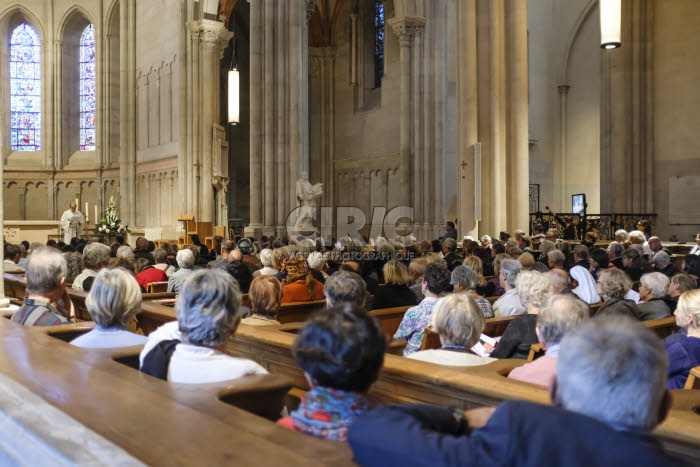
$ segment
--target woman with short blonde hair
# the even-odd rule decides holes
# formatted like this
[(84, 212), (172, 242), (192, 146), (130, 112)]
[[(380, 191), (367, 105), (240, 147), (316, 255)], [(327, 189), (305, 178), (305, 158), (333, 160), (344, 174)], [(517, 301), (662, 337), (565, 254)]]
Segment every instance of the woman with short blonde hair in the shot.
[(120, 267), (113, 269), (102, 269), (97, 275), (86, 299), (86, 306), (88, 312), (97, 325), (95, 329), (73, 340), (71, 344), (81, 347), (90, 348), (105, 348), (124, 347), (145, 344), (147, 337), (129, 331), (126, 326), (135, 318), (136, 314), (141, 308), (142, 296), (140, 288), (134, 277), (128, 272)]
[(700, 365), (700, 288), (685, 292), (680, 296), (675, 314), (677, 326), (687, 330), (687, 337), (667, 345), (666, 349), (669, 360), (669, 372), (668, 389), (675, 389), (683, 388), (691, 369)]
[(402, 263), (396, 260), (390, 260), (383, 266), (382, 270), (385, 282), (383, 286), (377, 288), (374, 293), (374, 309), (389, 308), (403, 306), (413, 306), (418, 303), (416, 295), (407, 285), (410, 279), (409, 273), (407, 267)]
[(432, 331), (438, 334), (442, 345), (441, 349), (424, 350), (411, 354), (408, 358), (445, 365), (456, 366), (473, 366), (485, 364), (496, 360), (486, 357), (481, 357), (473, 353), (470, 349), (477, 343), (485, 325), (484, 317), (479, 306), (469, 294), (451, 294), (439, 299), (432, 310)]

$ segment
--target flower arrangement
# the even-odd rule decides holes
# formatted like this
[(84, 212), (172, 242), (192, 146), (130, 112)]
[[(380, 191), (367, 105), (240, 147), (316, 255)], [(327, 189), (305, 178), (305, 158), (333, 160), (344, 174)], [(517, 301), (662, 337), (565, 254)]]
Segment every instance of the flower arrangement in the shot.
[(128, 226), (123, 225), (118, 217), (117, 213), (116, 204), (112, 196), (106, 207), (104, 216), (96, 226), (94, 230), (94, 234), (121, 234), (130, 233)]

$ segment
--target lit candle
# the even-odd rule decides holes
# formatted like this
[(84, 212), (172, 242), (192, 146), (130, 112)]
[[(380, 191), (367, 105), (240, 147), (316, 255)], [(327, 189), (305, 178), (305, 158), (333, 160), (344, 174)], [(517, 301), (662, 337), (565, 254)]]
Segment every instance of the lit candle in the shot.
[(96, 203), (94, 207), (95, 215), (94, 219), (95, 225), (97, 225), (98, 221), (98, 208)]
[(85, 213), (86, 223), (88, 222), (88, 218), (89, 208), (88, 202), (85, 202)]

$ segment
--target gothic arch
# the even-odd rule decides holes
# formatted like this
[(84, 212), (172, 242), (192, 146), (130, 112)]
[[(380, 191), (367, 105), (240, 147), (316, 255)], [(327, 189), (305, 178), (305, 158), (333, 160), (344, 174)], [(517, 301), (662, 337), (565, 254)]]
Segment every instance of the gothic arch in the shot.
[(588, 4), (583, 9), (579, 15), (569, 37), (565, 48), (560, 70), (560, 77), (559, 84), (568, 84), (568, 71), (571, 52), (575, 44), (581, 30), (591, 14), (599, 4), (598, 0), (589, 0)]
[[(97, 30), (99, 25), (84, 8), (78, 5), (74, 5), (68, 9), (59, 22), (57, 30), (57, 37), (63, 39), (66, 34), (72, 32), (70, 28), (79, 25), (81, 19), (89, 24), (93, 24)], [(75, 25), (73, 24), (75, 20)]]
[(12, 29), (25, 20), (30, 26), (36, 30), (42, 43), (46, 40), (46, 35), (41, 23), (37, 17), (22, 5), (13, 5), (0, 12), (0, 24), (3, 24), (0, 28), (5, 36), (5, 40), (9, 42), (9, 35)]

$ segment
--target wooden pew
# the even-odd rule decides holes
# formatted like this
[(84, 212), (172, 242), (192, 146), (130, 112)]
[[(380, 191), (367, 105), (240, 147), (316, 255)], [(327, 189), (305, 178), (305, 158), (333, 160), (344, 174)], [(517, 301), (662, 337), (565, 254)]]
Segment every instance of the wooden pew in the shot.
[[(230, 404), (246, 406), (258, 411), (257, 394), (267, 399), (286, 391), (290, 382), (275, 375), (246, 377), (239, 380), (208, 385), (191, 385), (173, 384), (148, 376), (113, 360), (119, 354), (78, 348), (47, 335), (48, 328), (26, 328), (6, 320), (0, 320), (0, 343), (6, 355), (0, 361), (0, 373), (2, 380), (23, 386), (51, 405), (147, 465), (248, 465), (256, 463), (263, 465), (314, 466), (323, 465), (352, 465), (352, 455), (346, 445), (317, 439), (284, 428)], [(86, 450), (77, 439), (49, 436), (42, 439), (71, 460), (71, 449)], [(30, 419), (18, 421), (25, 426), (32, 423)], [(17, 410), (31, 411), (30, 404)], [(35, 426), (47, 423), (38, 419)], [(49, 331), (59, 332), (62, 325)]]
[(6, 273), (4, 273), (4, 289), (5, 297), (10, 298), (24, 299), (26, 293), (26, 279), (25, 275)]
[(327, 308), (325, 300), (316, 300), (316, 301), (287, 303), (282, 304), (278, 316), (278, 321), (282, 323), (303, 322), (307, 320), (313, 312)]
[(167, 287), (168, 289), (168, 284), (167, 280), (162, 282), (154, 282), (147, 284), (147, 293), (151, 294), (154, 293), (161, 293), (168, 292)]
[[(371, 392), (383, 403), (431, 403), (446, 406), (455, 406), (465, 409), (486, 406), (494, 406), (504, 400), (518, 399), (549, 404), (549, 395), (542, 387), (506, 378), (507, 374), (514, 368), (526, 363), (526, 361), (505, 359), (481, 366), (460, 368), (443, 366), (409, 359), (389, 354), (385, 356), (385, 364)], [(234, 337), (227, 343), (226, 350), (230, 354), (253, 359), (273, 373), (289, 377), (294, 383), (293, 393), (299, 395), (308, 389), (308, 383), (291, 355), (291, 349), (295, 336), (271, 327), (251, 326), (242, 324)], [(693, 458), (700, 458), (700, 418), (688, 408), (700, 406), (700, 391), (683, 391), (683, 405), (673, 406), (670, 415), (655, 432), (669, 451)], [(151, 305), (149, 310), (143, 309), (141, 319), (153, 322), (165, 322), (174, 319), (173, 309)]]
[(642, 324), (651, 329), (659, 338), (663, 339), (674, 333), (678, 330), (678, 326), (676, 324), (675, 316), (666, 317), (652, 320), (643, 321)]
[(369, 311), (368, 314), (376, 318), (379, 322), (385, 334), (392, 337), (397, 331), (406, 311), (412, 307), (408, 306), (404, 306), (402, 307), (398, 307), (379, 309)]
[(684, 389), (700, 389), (700, 366), (690, 369), (689, 375), (687, 379), (685, 384)]

